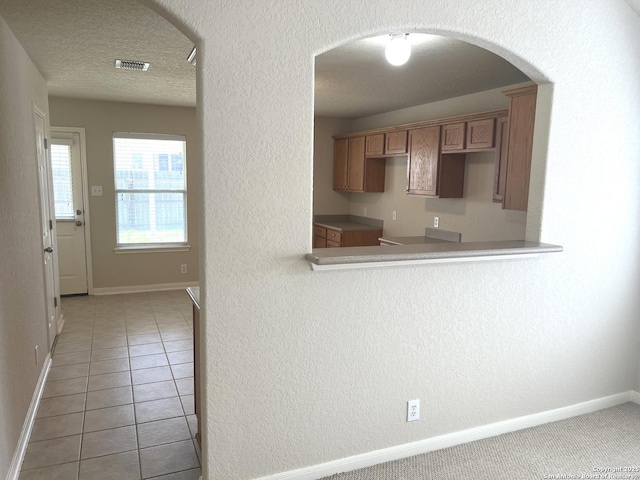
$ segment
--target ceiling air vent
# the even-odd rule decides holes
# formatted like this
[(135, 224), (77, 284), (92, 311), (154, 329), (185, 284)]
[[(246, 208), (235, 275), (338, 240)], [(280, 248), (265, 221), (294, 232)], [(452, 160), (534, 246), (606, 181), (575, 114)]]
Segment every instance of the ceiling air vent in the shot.
[(149, 63), (140, 61), (125, 60), (121, 60), (117, 59), (115, 62), (115, 68), (119, 69), (134, 70), (143, 71), (147, 71), (150, 65)]

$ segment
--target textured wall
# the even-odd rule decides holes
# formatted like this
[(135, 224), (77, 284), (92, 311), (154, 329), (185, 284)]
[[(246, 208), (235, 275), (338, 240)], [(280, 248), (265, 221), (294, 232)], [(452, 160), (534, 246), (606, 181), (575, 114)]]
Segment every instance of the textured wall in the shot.
[[(0, 381), (0, 478), (5, 478), (11, 463), (47, 350), (47, 340), (41, 231), (39, 210), (38, 175), (36, 159), (36, 141), (33, 116), (34, 104), (48, 116), (46, 83), (0, 16), (0, 226)], [(38, 344), (40, 351), (40, 364), (35, 365), (34, 348)]]
[[(196, 124), (196, 113), (195, 108), (158, 106), (125, 103), (81, 100), (52, 97), (50, 101), (51, 124), (55, 126), (82, 127), (86, 128), (87, 165), (89, 185), (102, 185), (104, 196), (89, 196), (91, 227), (91, 243), (94, 283), (94, 288), (148, 285), (199, 281), (199, 227), (201, 200), (200, 176), (194, 173), (200, 170), (200, 146)], [(187, 143), (188, 235), (191, 250), (187, 252), (116, 255), (115, 206), (112, 139), (114, 132), (154, 133), (184, 135)], [(188, 264), (188, 274), (180, 274), (180, 264)]]
[[(204, 446), (206, 477), (213, 479), (249, 479), (627, 391), (633, 387), (638, 358), (640, 167), (640, 63), (640, 21), (623, 0), (581, 1), (442, 0), (438, 2), (337, 0), (300, 2), (239, 0), (235, 2), (155, 0), (203, 40), (199, 46), (199, 105), (204, 135), (204, 282), (207, 441)], [(542, 194), (532, 195), (528, 223), (539, 226), (541, 240), (564, 245), (565, 252), (534, 259), (496, 262), (312, 273), (302, 257), (311, 249), (313, 112), (313, 56), (347, 40), (400, 29), (452, 33), (502, 55), (540, 84), (550, 79), (554, 85), (542, 90), (554, 103), (543, 107), (541, 115), (551, 127), (537, 130), (531, 182)], [(404, 421), (405, 401), (411, 398), (423, 399), (422, 420), (409, 424)], [(603, 217), (611, 228), (601, 235)]]

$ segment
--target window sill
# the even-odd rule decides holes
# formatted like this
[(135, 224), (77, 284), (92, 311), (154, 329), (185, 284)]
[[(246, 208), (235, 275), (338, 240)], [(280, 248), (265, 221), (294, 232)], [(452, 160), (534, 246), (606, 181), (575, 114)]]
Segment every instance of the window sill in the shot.
[(157, 253), (166, 253), (185, 252), (190, 251), (191, 246), (187, 244), (166, 244), (164, 245), (151, 245), (119, 246), (114, 248), (114, 253), (118, 255), (125, 254)]
[(545, 253), (562, 252), (563, 248), (559, 246), (535, 242), (519, 241), (497, 241), (493, 242), (447, 243), (416, 245), (406, 245), (371, 247), (351, 247), (314, 249), (312, 253), (305, 256), (314, 271), (355, 269), (388, 267), (440, 263), (455, 263), (494, 260), (505, 260), (532, 257)]

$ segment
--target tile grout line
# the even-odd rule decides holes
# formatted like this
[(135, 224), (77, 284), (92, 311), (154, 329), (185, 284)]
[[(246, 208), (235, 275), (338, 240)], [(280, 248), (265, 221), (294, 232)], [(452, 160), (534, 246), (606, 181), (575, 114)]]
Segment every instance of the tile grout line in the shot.
[[(124, 319), (124, 327), (126, 343), (126, 357), (107, 358), (100, 360), (94, 359), (94, 352), (119, 347), (110, 347), (96, 348), (95, 342), (97, 333), (95, 329), (100, 327), (100, 324), (96, 324), (98, 315), (95, 306), (88, 302), (83, 302), (83, 308), (77, 308), (78, 313), (82, 312), (85, 318), (78, 316), (77, 323), (91, 322), (91, 338), (87, 339), (78, 339), (75, 341), (64, 342), (69, 344), (74, 343), (89, 342), (88, 350), (69, 351), (65, 353), (59, 353), (59, 355), (72, 354), (80, 354), (87, 351), (89, 356), (88, 362), (71, 361), (71, 363), (55, 366), (60, 367), (70, 367), (87, 363), (88, 369), (86, 375), (60, 379), (50, 381), (55, 382), (81, 378), (85, 378), (84, 391), (75, 393), (70, 393), (66, 392), (62, 395), (56, 395), (48, 398), (54, 399), (63, 397), (76, 395), (81, 393), (83, 395), (82, 404), (83, 410), (77, 413), (82, 413), (82, 419), (80, 431), (80, 442), (77, 460), (77, 467), (76, 474), (79, 479), (81, 471), (81, 465), (83, 461), (88, 459), (82, 459), (82, 455), (84, 444), (85, 434), (95, 432), (85, 432), (87, 419), (86, 418), (88, 412), (129, 405), (133, 408), (133, 416), (134, 426), (136, 430), (136, 449), (138, 456), (140, 478), (143, 478), (141, 452), (138, 425), (142, 425), (159, 421), (181, 418), (186, 427), (186, 433), (188, 438), (181, 440), (169, 441), (158, 439), (161, 442), (156, 445), (152, 445), (147, 448), (152, 448), (187, 442), (191, 447), (195, 449), (195, 445), (189, 422), (186, 418), (191, 414), (187, 414), (181, 393), (178, 387), (178, 380), (193, 378), (188, 375), (184, 377), (176, 378), (173, 368), (175, 366), (193, 363), (188, 361), (174, 364), (169, 360), (169, 353), (173, 353), (185, 351), (189, 351), (189, 348), (167, 351), (167, 347), (162, 332), (170, 332), (180, 330), (183, 328), (177, 328), (170, 330), (161, 329), (157, 316), (159, 312), (154, 309), (149, 294), (145, 293), (141, 298), (149, 300), (144, 302), (144, 308), (150, 308), (153, 314), (154, 324), (162, 346), (162, 350), (168, 371), (171, 375), (170, 380), (175, 392), (175, 397), (180, 403), (180, 413), (178, 416), (138, 423), (138, 416), (135, 407), (137, 403), (134, 394), (134, 382), (133, 375), (134, 371), (131, 361), (131, 354), (130, 350), (133, 345), (129, 345), (129, 332), (132, 335), (145, 335), (144, 333), (140, 334), (135, 334), (128, 329), (132, 326), (127, 323), (126, 308), (126, 302), (123, 302), (123, 295), (118, 295), (119, 299), (118, 304), (122, 307), (119, 309), (113, 308), (113, 313), (104, 317), (109, 319), (107, 323), (116, 317)], [(118, 387), (103, 388), (89, 391), (89, 380), (91, 376), (107, 375), (111, 373), (122, 373), (126, 371), (129, 371), (129, 376), (130, 385), (124, 387), (130, 388), (131, 394), (131, 404), (112, 405), (105, 407), (88, 410), (89, 393), (114, 389)], [(126, 358), (128, 363), (128, 370), (123, 370), (120, 372), (108, 372), (100, 374), (92, 375), (92, 367), (99, 364), (103, 366), (105, 361), (118, 360)], [(193, 331), (189, 326), (182, 308), (178, 308), (167, 315), (176, 315), (175, 321), (167, 322), (162, 323), (185, 323), (191, 335), (193, 335)], [(197, 470), (201, 469), (200, 460), (196, 455), (196, 466), (173, 471), (168, 471), (160, 474), (160, 476), (168, 475), (193, 470)], [(67, 333), (79, 333), (83, 336), (89, 333), (89, 328), (83, 328)], [(52, 419), (57, 417), (76, 413), (77, 412), (67, 412), (40, 418), (44, 419), (47, 418)], [(91, 459), (124, 453), (133, 451), (134, 449), (116, 453), (92, 456)], [(113, 334), (116, 330), (112, 330), (104, 336), (97, 334), (102, 338), (111, 338), (121, 336)], [(127, 427), (127, 425), (119, 427), (113, 427), (94, 431), (96, 432), (110, 430)], [(146, 385), (164, 382), (163, 380), (141, 383), (139, 385)], [(47, 468), (71, 462), (64, 462), (59, 464), (55, 462), (53, 465), (36, 468)], [(155, 368), (154, 366), (146, 366), (135, 370), (145, 370)], [(185, 339), (177, 338), (169, 341), (176, 342), (190, 339)], [(144, 403), (163, 399), (150, 399), (138, 403)], [(73, 325), (74, 318), (71, 316), (69, 325)], [(63, 438), (75, 435), (66, 435), (62, 437), (53, 437), (56, 438)], [(161, 305), (157, 310), (162, 310), (165, 305)], [(140, 343), (141, 347), (149, 343)], [(193, 395), (185, 394), (186, 398)], [(153, 355), (148, 353), (142, 356)], [(175, 305), (170, 303), (165, 306)], [(92, 318), (86, 318), (90, 314)], [(137, 305), (134, 301), (132, 305)], [(117, 324), (113, 327), (117, 329)], [(185, 375), (181, 371), (180, 375)], [(138, 329), (131, 329), (135, 331)]]
[(91, 368), (91, 362), (93, 351), (93, 337), (95, 330), (95, 311), (94, 309), (93, 318), (93, 322), (91, 342), (91, 348), (89, 352), (89, 366), (88, 370), (86, 386), (85, 391), (85, 399), (83, 413), (83, 417), (81, 433), (80, 446), (78, 456), (77, 479), (80, 480), (81, 463), (82, 457), (82, 453), (84, 442), (84, 430), (86, 417), (88, 397), (89, 380)]

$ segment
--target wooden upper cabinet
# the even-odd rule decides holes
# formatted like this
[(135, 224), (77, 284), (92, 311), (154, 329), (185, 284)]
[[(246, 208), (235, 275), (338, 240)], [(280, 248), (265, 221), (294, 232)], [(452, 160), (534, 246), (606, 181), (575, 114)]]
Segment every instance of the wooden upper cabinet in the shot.
[(466, 137), (466, 149), (482, 149), (494, 147), (494, 131), (495, 119), (491, 118), (487, 119), (467, 122)]
[(334, 141), (334, 152), (333, 175), (333, 190), (347, 190), (348, 186), (347, 172), (348, 162), (348, 148), (349, 140), (345, 138), (346, 139), (339, 139)]
[(528, 207), (528, 200), (535, 115), (537, 95), (537, 85), (503, 91), (503, 93), (511, 98), (510, 103), (508, 126), (507, 160), (505, 186), (503, 202), (503, 208), (508, 209), (526, 211)]
[(407, 166), (407, 193), (421, 195), (429, 195), (433, 196), (437, 195), (437, 183), (440, 141), (440, 126), (410, 130), (408, 136), (409, 140), (409, 156)]
[(495, 142), (496, 146), (493, 195), (493, 202), (502, 203), (504, 195), (506, 175), (507, 157), (508, 131), (508, 117), (497, 118), (496, 125)]
[(405, 130), (387, 133), (386, 135), (384, 152), (388, 155), (407, 154), (407, 142), (408, 132), (409, 131)]
[(358, 136), (334, 140), (334, 163), (333, 180), (334, 190), (340, 190), (352, 192), (383, 192), (385, 179), (385, 158), (366, 158), (366, 140), (364, 136)]
[(465, 147), (465, 122), (461, 123), (445, 125), (442, 128), (442, 151), (459, 150), (463, 150)]
[(349, 191), (364, 191), (364, 180), (365, 158), (365, 137), (354, 137), (349, 139), (348, 148), (348, 181), (347, 183)]
[(407, 193), (415, 195), (436, 196), (443, 198), (463, 198), (464, 188), (465, 153), (440, 153), (440, 126), (409, 130), (409, 158), (407, 168)]
[(385, 134), (378, 134), (366, 136), (366, 156), (380, 156), (384, 155), (385, 138)]

